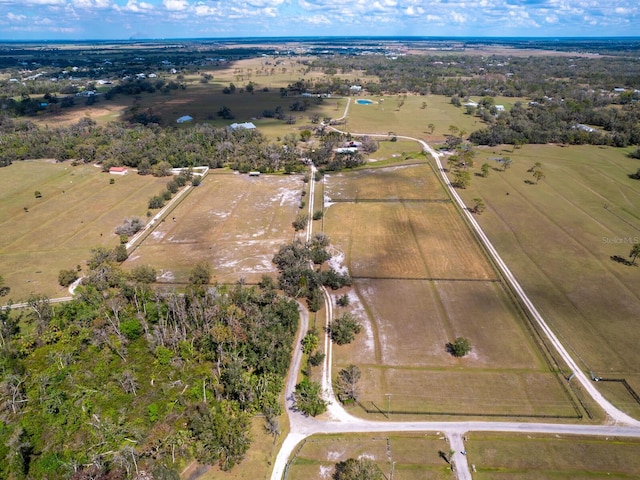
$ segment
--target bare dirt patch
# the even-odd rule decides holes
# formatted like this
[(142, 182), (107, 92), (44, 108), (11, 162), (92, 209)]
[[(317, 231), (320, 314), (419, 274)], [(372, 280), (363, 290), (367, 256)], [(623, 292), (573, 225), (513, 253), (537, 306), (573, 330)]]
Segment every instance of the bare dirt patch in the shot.
[(157, 229), (136, 251), (137, 259), (125, 262), (128, 267), (145, 263), (172, 273), (171, 282), (186, 283), (190, 271), (197, 262), (205, 261), (211, 265), (213, 274), (212, 280), (223, 283), (234, 282), (243, 279), (249, 282), (258, 281), (263, 274), (272, 274), (276, 271), (271, 259), (280, 246), (292, 240), (294, 231), (290, 224), (297, 214), (302, 179), (296, 176), (271, 176), (251, 177), (234, 173), (213, 172), (175, 209)]

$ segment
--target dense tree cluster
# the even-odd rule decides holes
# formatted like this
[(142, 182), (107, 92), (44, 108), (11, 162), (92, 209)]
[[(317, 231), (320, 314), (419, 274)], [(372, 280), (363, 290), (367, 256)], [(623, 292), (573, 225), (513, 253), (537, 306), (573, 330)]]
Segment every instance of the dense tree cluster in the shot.
[(322, 304), (322, 293), (319, 287), (326, 286), (335, 289), (351, 285), (351, 279), (348, 274), (337, 273), (333, 268), (319, 268), (315, 270), (311, 268), (310, 264), (315, 258), (320, 264), (330, 258), (326, 250), (330, 240), (323, 234), (316, 234), (309, 244), (304, 244), (298, 240), (288, 245), (282, 246), (272, 261), (277, 265), (279, 272), (278, 280), (280, 288), (293, 298), (306, 297), (310, 311), (316, 311), (320, 309)]
[(128, 125), (113, 123), (100, 127), (93, 121), (86, 118), (69, 127), (39, 128), (30, 122), (14, 120), (6, 116), (0, 116), (0, 132), (3, 138), (3, 148), (0, 152), (0, 165), (9, 165), (12, 161), (37, 158), (51, 158), (61, 161), (72, 160), (89, 163), (99, 163), (106, 169), (112, 166), (126, 166), (136, 168), (143, 174), (153, 173), (154, 167), (164, 161), (170, 167), (185, 167), (207, 165), (214, 168), (226, 166), (242, 171), (274, 172), (283, 170), (296, 171), (302, 167), (295, 150), (286, 146), (268, 142), (264, 136), (255, 130), (218, 128), (205, 124), (179, 129), (163, 129), (156, 125)]
[[(260, 412), (274, 425), (274, 416), (281, 413), (279, 397), (291, 356), (292, 341), (298, 324), (297, 304), (279, 295), (267, 280), (257, 287), (193, 285), (183, 294), (153, 291), (147, 282), (155, 280), (155, 271), (148, 266), (127, 274), (120, 269), (111, 252), (97, 248), (88, 263), (89, 271), (73, 302), (54, 306), (44, 296), (31, 297), (27, 312), (0, 310), (0, 478), (88, 479), (129, 478), (139, 470), (147, 470), (159, 478), (178, 478), (177, 473), (190, 458), (229, 469), (242, 460), (250, 444), (250, 418)], [(202, 276), (199, 271), (193, 274), (194, 282)]]
[[(478, 107), (470, 106), (465, 111), (481, 118), (489, 126), (472, 134), (470, 140), (477, 144), (550, 143), (585, 144), (603, 144), (623, 147), (640, 143), (640, 93), (637, 89), (637, 74), (640, 64), (639, 58), (605, 57), (598, 58), (541, 56), (535, 57), (479, 56), (459, 54), (448, 56), (409, 55), (395, 58), (379, 56), (336, 56), (316, 59), (309, 68), (321, 70), (330, 75), (340, 72), (360, 71), (377, 79), (360, 83), (371, 94), (434, 94), (450, 96), (454, 105), (462, 106), (463, 100), (471, 96), (479, 96), (485, 99)], [(510, 97), (527, 97), (533, 103), (527, 108), (519, 104), (509, 112), (499, 113), (492, 98), (499, 95)], [(303, 86), (307, 91), (338, 92), (345, 84), (320, 82)]]
[(579, 100), (546, 101), (525, 107), (518, 102), (510, 111), (501, 113), (495, 118), (491, 118), (488, 126), (472, 133), (468, 139), (474, 143), (487, 145), (532, 143), (536, 144), (551, 143), (607, 145), (623, 147), (640, 143), (640, 103), (631, 103), (626, 105), (597, 107), (593, 98)]

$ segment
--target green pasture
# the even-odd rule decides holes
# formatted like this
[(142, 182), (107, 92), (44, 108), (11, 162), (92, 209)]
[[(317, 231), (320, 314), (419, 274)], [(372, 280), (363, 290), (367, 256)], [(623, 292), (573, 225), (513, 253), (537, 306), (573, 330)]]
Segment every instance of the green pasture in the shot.
[(606, 437), (602, 437), (524, 435), (500, 433), (468, 433), (465, 445), (468, 463), (475, 466), (474, 479), (482, 480), (489, 479), (530, 480), (567, 478), (576, 479), (629, 479), (638, 477), (640, 470), (640, 443), (639, 439)]
[[(20, 161), (0, 170), (0, 224), (3, 234), (0, 238), (0, 273), (11, 290), (10, 297), (15, 302), (26, 299), (31, 293), (44, 294), (54, 297), (69, 295), (57, 282), (59, 270), (74, 268), (79, 265), (83, 268), (92, 248), (100, 246), (111, 248), (118, 244), (119, 239), (113, 231), (126, 218), (134, 216), (145, 218), (149, 198), (164, 190), (167, 180), (133, 174), (118, 177), (110, 175), (91, 165), (73, 166), (69, 163), (58, 163), (47, 161)], [(35, 199), (35, 191), (39, 191), (43, 197)]]
[[(334, 347), (334, 364), (336, 371), (354, 362), (363, 372), (361, 403), (371, 413), (385, 405), (385, 393), (393, 393), (393, 412), (442, 415), (448, 414), (538, 417), (545, 415), (572, 418), (578, 417), (572, 394), (559, 380), (530, 331), (528, 324), (431, 169), (423, 164), (331, 174), (325, 177), (325, 197), (329, 202), (325, 212), (324, 229), (339, 252), (343, 253), (357, 296), (348, 309), (363, 322), (363, 331), (351, 345)], [(459, 336), (468, 337), (473, 347), (471, 354), (460, 360), (446, 352), (446, 344)], [(363, 415), (361, 407), (353, 407), (354, 414)]]
[(316, 435), (304, 440), (292, 460), (286, 479), (291, 480), (330, 479), (335, 471), (335, 465), (350, 458), (367, 458), (372, 460), (386, 478), (393, 478), (397, 480), (415, 480), (427, 478), (437, 480), (451, 479), (455, 477), (449, 465), (439, 455), (440, 450), (448, 453), (449, 447), (445, 438), (435, 433), (430, 433), (417, 435), (396, 433), (380, 433), (371, 435), (361, 434), (329, 435)]
[[(477, 218), (504, 259), (540, 311), (584, 370), (606, 379), (625, 379), (636, 392), (640, 392), (640, 330), (636, 327), (640, 312), (640, 267), (625, 264), (633, 243), (640, 241), (640, 182), (627, 177), (638, 169), (638, 161), (627, 157), (624, 150), (604, 147), (584, 146), (565, 147), (557, 145), (532, 146), (514, 150), (510, 147), (483, 148), (475, 161), (474, 175), (485, 161), (492, 165), (488, 178), (473, 177), (470, 188), (460, 192), (468, 203), (474, 197), (481, 197), (487, 206), (486, 211)], [(616, 405), (636, 416), (640, 415), (640, 406), (621, 383), (599, 382), (598, 386)], [(546, 177), (537, 184), (529, 169), (538, 161)], [(506, 156), (513, 158), (513, 166), (503, 173), (496, 158)]]
[[(400, 135), (439, 141), (449, 134), (449, 127), (453, 125), (469, 133), (483, 127), (484, 123), (478, 118), (464, 114), (464, 109), (456, 107), (450, 103), (450, 97), (434, 95), (419, 96), (415, 95), (404, 95), (377, 97), (364, 95), (360, 97), (352, 97), (347, 123), (343, 129), (353, 133), (369, 133), (386, 134), (393, 133)], [(360, 105), (356, 103), (356, 98), (366, 98), (376, 103), (368, 105)], [(432, 135), (428, 127), (432, 123), (435, 128)], [(422, 108), (425, 102), (427, 107)]]

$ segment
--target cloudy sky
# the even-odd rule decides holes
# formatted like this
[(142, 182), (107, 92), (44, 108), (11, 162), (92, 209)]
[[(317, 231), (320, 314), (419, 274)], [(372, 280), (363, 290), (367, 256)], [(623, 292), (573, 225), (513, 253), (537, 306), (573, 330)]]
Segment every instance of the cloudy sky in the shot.
[(0, 40), (115, 39), (144, 38), (330, 36), (536, 36), (548, 37), (569, 36), (640, 36), (640, 0), (341, 0), (0, 0)]

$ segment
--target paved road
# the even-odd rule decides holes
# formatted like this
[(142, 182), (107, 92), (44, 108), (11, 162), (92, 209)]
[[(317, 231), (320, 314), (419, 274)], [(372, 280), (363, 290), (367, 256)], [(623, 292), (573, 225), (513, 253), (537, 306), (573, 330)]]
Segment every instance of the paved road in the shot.
[[(281, 480), (286, 471), (288, 462), (297, 445), (305, 438), (313, 434), (332, 433), (364, 433), (401, 431), (412, 432), (438, 431), (444, 432), (454, 453), (453, 458), (456, 476), (460, 480), (468, 480), (472, 478), (466, 456), (461, 453), (465, 451), (463, 436), (466, 432), (481, 431), (567, 435), (618, 436), (640, 438), (640, 423), (615, 407), (599, 393), (588, 377), (584, 374), (536, 309), (533, 303), (522, 288), (451, 184), (446, 176), (438, 155), (426, 142), (412, 137), (398, 136), (398, 138), (417, 141), (435, 160), (444, 182), (481, 240), (496, 262), (505, 277), (537, 323), (568, 365), (572, 368), (577, 380), (608, 415), (610, 422), (605, 425), (573, 425), (542, 423), (502, 422), (387, 422), (363, 420), (349, 415), (336, 400), (331, 387), (332, 346), (329, 337), (325, 336), (325, 361), (323, 365), (322, 384), (325, 398), (329, 403), (329, 408), (325, 419), (310, 418), (288, 409), (290, 421), (290, 432), (285, 439), (274, 464), (270, 480)], [(292, 364), (286, 391), (288, 399), (295, 388), (296, 375), (300, 368), (301, 355), (296, 355)], [(326, 322), (327, 328), (332, 320), (332, 302), (325, 290)], [(309, 211), (313, 212), (313, 196), (309, 196)], [(307, 239), (311, 236), (312, 221), (308, 224)], [(307, 324), (302, 322), (300, 335), (306, 332)], [(375, 134), (368, 136), (387, 137), (388, 135)]]

